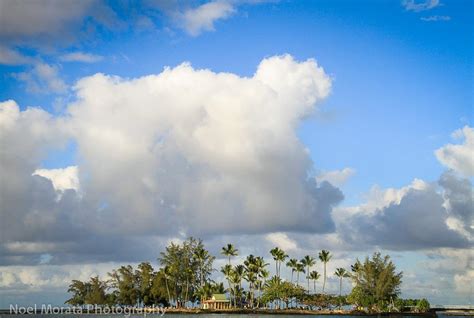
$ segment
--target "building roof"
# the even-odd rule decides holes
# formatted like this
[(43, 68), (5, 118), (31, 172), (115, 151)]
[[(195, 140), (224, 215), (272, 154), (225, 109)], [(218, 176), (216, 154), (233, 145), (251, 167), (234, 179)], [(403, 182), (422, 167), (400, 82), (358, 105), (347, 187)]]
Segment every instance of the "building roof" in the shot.
[(212, 298), (213, 300), (222, 301), (227, 300), (227, 298), (225, 294), (213, 294)]
[(211, 299), (206, 300), (203, 302), (229, 302), (225, 294), (213, 294)]

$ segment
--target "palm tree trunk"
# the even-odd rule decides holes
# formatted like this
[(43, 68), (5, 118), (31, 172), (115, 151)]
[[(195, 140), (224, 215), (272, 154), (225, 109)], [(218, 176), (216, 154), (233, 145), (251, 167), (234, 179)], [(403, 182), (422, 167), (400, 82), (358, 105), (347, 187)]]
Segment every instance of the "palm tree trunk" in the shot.
[(253, 285), (251, 282), (249, 287), (250, 295), (250, 305), (252, 309), (253, 307)]
[(188, 300), (189, 285), (189, 281), (190, 280), (186, 279), (186, 291), (184, 301), (184, 307), (186, 307), (187, 300)]
[(316, 293), (316, 280), (314, 280), (313, 283), (313, 289), (315, 295)]
[(306, 272), (307, 276), (307, 290), (309, 294), (310, 291), (310, 284), (309, 286), (310, 282), (309, 275), (309, 271), (310, 269), (308, 265), (307, 270), (307, 274)]
[[(340, 277), (340, 287), (339, 285), (340, 289), (339, 296), (341, 298), (342, 294), (342, 277)], [(342, 307), (341, 299), (339, 301), (339, 309), (343, 308)]]
[(230, 301), (232, 305), (232, 289), (230, 279), (228, 278), (227, 280), (229, 288)]
[(168, 280), (165, 276), (165, 283), (168, 297), (169, 305), (171, 305), (171, 298), (168, 284)]
[[(261, 297), (257, 296), (257, 309), (259, 307), (260, 299), (260, 298)], [(260, 289), (257, 283), (257, 295), (259, 295), (260, 293)]]
[(325, 290), (326, 280), (326, 262), (324, 262), (324, 273), (323, 286), (322, 291), (324, 295)]
[(292, 268), (291, 277), (291, 282), (293, 285), (293, 279), (294, 271)]

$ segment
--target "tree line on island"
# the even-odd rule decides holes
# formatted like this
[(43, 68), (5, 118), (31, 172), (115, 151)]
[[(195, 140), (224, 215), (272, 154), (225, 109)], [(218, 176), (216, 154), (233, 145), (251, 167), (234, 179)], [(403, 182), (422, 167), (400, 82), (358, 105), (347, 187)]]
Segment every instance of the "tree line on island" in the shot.
[[(330, 294), (326, 292), (327, 266), (332, 256), (329, 251), (323, 250), (317, 254), (317, 258), (308, 255), (299, 260), (290, 257), (281, 249), (277, 247), (269, 250), (274, 262), (275, 272), (271, 277), (269, 265), (262, 256), (248, 255), (242, 264), (232, 264), (232, 258), (238, 256), (238, 250), (231, 244), (224, 246), (221, 252), (227, 259), (227, 263), (219, 270), (225, 277), (226, 284), (212, 280), (214, 257), (205, 248), (201, 239), (190, 238), (180, 244), (170, 243), (158, 258), (161, 267), (155, 270), (149, 262), (141, 262), (135, 270), (131, 265), (122, 266), (107, 274), (107, 280), (101, 280), (98, 276), (92, 277), (87, 281), (72, 280), (67, 291), (73, 295), (66, 303), (75, 306), (95, 305), (104, 306), (124, 306), (143, 307), (155, 305), (180, 308), (196, 307), (216, 294), (227, 294), (231, 308), (276, 309), (302, 308), (309, 309), (332, 309), (351, 304), (355, 309), (374, 312), (397, 311), (427, 311), (430, 305), (426, 299), (416, 300), (399, 298), (403, 272), (397, 272), (395, 265), (389, 257), (376, 253), (362, 261), (356, 260), (349, 270), (337, 268), (334, 274), (339, 280), (339, 294)], [(353, 288), (349, 295), (342, 295), (342, 283), (344, 279), (351, 279)], [(291, 270), (291, 276), (289, 280), (284, 279), (281, 274), (282, 264)], [(318, 258), (323, 265), (323, 273), (313, 270)], [(322, 280), (321, 292), (317, 292), (317, 284)]]

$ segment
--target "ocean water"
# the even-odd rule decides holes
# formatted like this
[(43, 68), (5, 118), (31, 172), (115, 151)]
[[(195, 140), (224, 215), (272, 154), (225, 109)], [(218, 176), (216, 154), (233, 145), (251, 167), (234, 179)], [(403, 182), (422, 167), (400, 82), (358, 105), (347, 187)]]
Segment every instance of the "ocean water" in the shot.
[[(129, 315), (119, 314), (14, 314), (14, 315), (2, 313), (0, 314), (0, 318), (13, 318), (11, 317), (20, 318), (72, 318), (79, 316), (90, 318), (124, 317), (125, 318), (158, 318), (166, 316), (174, 318), (243, 318), (247, 317), (251, 318), (260, 317), (268, 318), (272, 317), (283, 318), (298, 318), (296, 317), (306, 318), (373, 318), (378, 316), (350, 315), (292, 315), (274, 314), (276, 315), (268, 314), (181, 314), (171, 313), (162, 315), (160, 314), (133, 314)], [(474, 317), (473, 315), (457, 315), (438, 313), (437, 318), (459, 318)], [(404, 318), (419, 318), (424, 316), (403, 315)], [(401, 317), (401, 315), (392, 314), (394, 315), (382, 315), (379, 317)]]

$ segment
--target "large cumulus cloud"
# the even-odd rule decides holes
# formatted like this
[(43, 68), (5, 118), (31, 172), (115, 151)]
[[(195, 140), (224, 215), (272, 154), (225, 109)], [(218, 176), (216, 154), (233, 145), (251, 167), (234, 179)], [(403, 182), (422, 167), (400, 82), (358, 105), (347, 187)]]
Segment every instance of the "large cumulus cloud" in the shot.
[(230, 233), (254, 233), (278, 230), (323, 232), (332, 230), (333, 226), (330, 216), (331, 207), (342, 199), (342, 193), (327, 183), (317, 184), (307, 176), (313, 167), (310, 157), (295, 133), (298, 123), (311, 112), (315, 104), (327, 96), (330, 89), (330, 79), (312, 59), (298, 64), (289, 55), (264, 59), (252, 78), (242, 78), (232, 74), (193, 69), (189, 64), (183, 64), (160, 74), (131, 80), (120, 79), (99, 74), (82, 80), (76, 86), (78, 101), (69, 108), (71, 128), (80, 149), (81, 171), (87, 174), (87, 182), (83, 183), (84, 192), (101, 198), (108, 203), (103, 213), (113, 212), (114, 228), (132, 232), (166, 231), (170, 229), (201, 234)]
[(474, 176), (474, 128), (467, 126), (454, 132), (453, 135), (456, 139), (464, 139), (463, 144), (448, 144), (435, 151), (436, 157), (442, 164), (455, 171), (466, 176), (470, 177)]
[[(194, 69), (188, 64), (166, 69), (160, 74), (134, 79), (123, 79), (99, 74), (80, 80), (76, 86), (77, 101), (69, 106), (64, 117), (54, 118), (42, 110), (30, 109), (22, 112), (14, 102), (1, 103), (2, 153), (2, 176), (13, 183), (2, 182), (1, 205), (2, 226), (1, 251), (3, 263), (31, 263), (41, 255), (49, 255), (53, 262), (76, 262), (82, 260), (133, 259), (147, 248), (147, 244), (135, 244), (141, 240), (156, 244), (156, 237), (195, 235), (206, 237), (216, 234), (260, 234), (279, 231), (289, 231), (325, 233), (335, 230), (330, 211), (344, 197), (339, 190), (327, 182), (317, 184), (311, 174), (313, 167), (309, 154), (296, 135), (298, 124), (330, 92), (331, 80), (313, 59), (298, 63), (290, 56), (279, 56), (263, 60), (252, 78), (244, 78), (233, 74)], [(59, 147), (72, 138), (77, 145), (78, 169), (39, 170), (48, 148)], [(60, 180), (70, 180), (72, 170), (80, 175), (69, 190), (58, 186)], [(114, 253), (113, 248), (118, 242), (127, 252)]]

